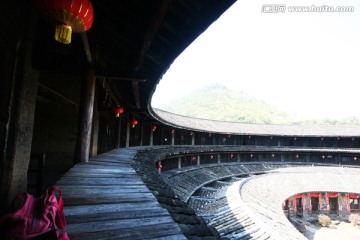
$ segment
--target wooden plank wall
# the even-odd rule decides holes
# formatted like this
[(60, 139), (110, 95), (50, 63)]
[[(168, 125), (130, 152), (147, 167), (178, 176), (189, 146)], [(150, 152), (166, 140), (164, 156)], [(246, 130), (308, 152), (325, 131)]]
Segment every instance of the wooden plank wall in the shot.
[(182, 233), (179, 227), (173, 220), (167, 210), (161, 207), (157, 200), (131, 166), (131, 162), (138, 148), (121, 148), (94, 157), (87, 163), (80, 163), (76, 165), (55, 184), (62, 189), (65, 207), (65, 212), (67, 223), (66, 231), (68, 232), (70, 239), (165, 239), (186, 239)]

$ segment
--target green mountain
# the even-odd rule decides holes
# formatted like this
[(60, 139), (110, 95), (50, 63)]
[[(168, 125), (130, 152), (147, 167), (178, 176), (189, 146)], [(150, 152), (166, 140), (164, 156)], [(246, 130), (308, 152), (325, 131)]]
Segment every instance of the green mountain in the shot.
[(360, 125), (360, 119), (352, 117), (339, 120), (327, 119), (321, 119), (301, 121), (269, 104), (243, 92), (233, 91), (219, 84), (215, 84), (194, 91), (180, 99), (169, 103), (160, 109), (177, 114), (191, 117), (232, 122), (252, 123), (275, 124), (314, 124), (337, 125)]
[(264, 123), (269, 124), (273, 123), (280, 124), (292, 123), (294, 120), (285, 113), (278, 110), (274, 107), (266, 103), (246, 94), (243, 92), (232, 91), (221, 85), (216, 84), (199, 89), (191, 93), (176, 101), (174, 101), (163, 107), (161, 109), (177, 114), (197, 118), (235, 122), (254, 123)]

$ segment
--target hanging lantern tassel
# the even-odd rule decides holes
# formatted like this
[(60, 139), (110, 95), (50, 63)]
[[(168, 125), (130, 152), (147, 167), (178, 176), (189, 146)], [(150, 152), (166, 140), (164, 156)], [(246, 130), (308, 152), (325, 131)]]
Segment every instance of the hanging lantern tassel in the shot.
[(63, 44), (69, 44), (71, 43), (72, 27), (68, 25), (62, 24), (58, 25), (57, 24), (55, 31), (55, 40)]
[(114, 113), (117, 115), (115, 115), (117, 118), (120, 117), (120, 116), (124, 111), (123, 107), (119, 107), (121, 106), (114, 108)]
[(55, 25), (55, 40), (63, 44), (70, 44), (72, 32), (77, 33), (82, 33), (90, 29), (92, 25), (94, 18), (93, 6), (89, 0), (33, 0), (39, 13), (46, 21), (54, 25)]
[(161, 169), (162, 169), (161, 161), (159, 161), (158, 163), (157, 161), (156, 168), (160, 170)]
[(130, 123), (133, 129), (134, 127), (135, 129), (135, 127), (138, 123), (139, 122), (135, 119), (133, 119)]
[(157, 126), (156, 125), (152, 125), (152, 131), (154, 132), (157, 128)]

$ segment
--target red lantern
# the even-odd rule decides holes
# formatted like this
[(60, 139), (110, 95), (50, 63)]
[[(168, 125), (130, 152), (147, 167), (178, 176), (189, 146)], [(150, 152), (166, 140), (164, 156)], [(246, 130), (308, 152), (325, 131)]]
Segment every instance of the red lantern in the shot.
[(174, 134), (175, 133), (175, 129), (171, 129), (171, 134)]
[(132, 127), (132, 128), (136, 128), (135, 127), (138, 123), (139, 122), (135, 119), (134, 119), (130, 121), (130, 123)]
[(194, 161), (196, 160), (196, 157), (194, 155), (191, 160)]
[(273, 152), (271, 156), (274, 157), (275, 157), (275, 154)]
[(295, 156), (298, 160), (299, 156), (297, 153)]
[(190, 134), (191, 137), (193, 135), (193, 131), (190, 131), (189, 135)]
[(322, 155), (322, 159), (325, 159), (325, 155)]
[(151, 128), (153, 132), (157, 129), (157, 126), (154, 124), (154, 126), (153, 124)]
[(123, 107), (118, 106), (120, 107), (115, 107), (114, 110), (113, 110), (116, 115), (116, 117), (120, 117), (120, 116), (124, 111)]
[(213, 159), (215, 157), (212, 155), (211, 154), (210, 159)]
[(93, 6), (89, 0), (35, 0), (35, 3), (40, 14), (48, 21), (56, 26), (55, 36), (55, 40), (61, 43), (65, 44), (69, 44), (71, 41), (71, 36), (72, 32), (78, 33), (88, 31), (91, 27), (94, 19)]
[(156, 164), (156, 168), (159, 169), (161, 169), (163, 166), (160, 164)]
[(356, 162), (358, 158), (355, 156), (353, 158)]
[(232, 154), (230, 156), (232, 159), (234, 155)]

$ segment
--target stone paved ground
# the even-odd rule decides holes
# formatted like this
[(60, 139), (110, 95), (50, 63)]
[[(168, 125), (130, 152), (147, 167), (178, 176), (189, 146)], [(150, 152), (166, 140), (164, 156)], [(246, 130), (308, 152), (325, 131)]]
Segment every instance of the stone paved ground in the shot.
[(311, 223), (299, 218), (295, 218), (294, 220), (298, 222), (306, 225), (306, 231), (304, 234), (307, 239), (312, 240), (359, 240), (360, 238), (360, 228), (358, 228), (354, 226), (350, 223), (342, 221), (340, 221), (340, 223), (336, 225), (333, 224), (328, 227), (321, 227), (320, 225)]

